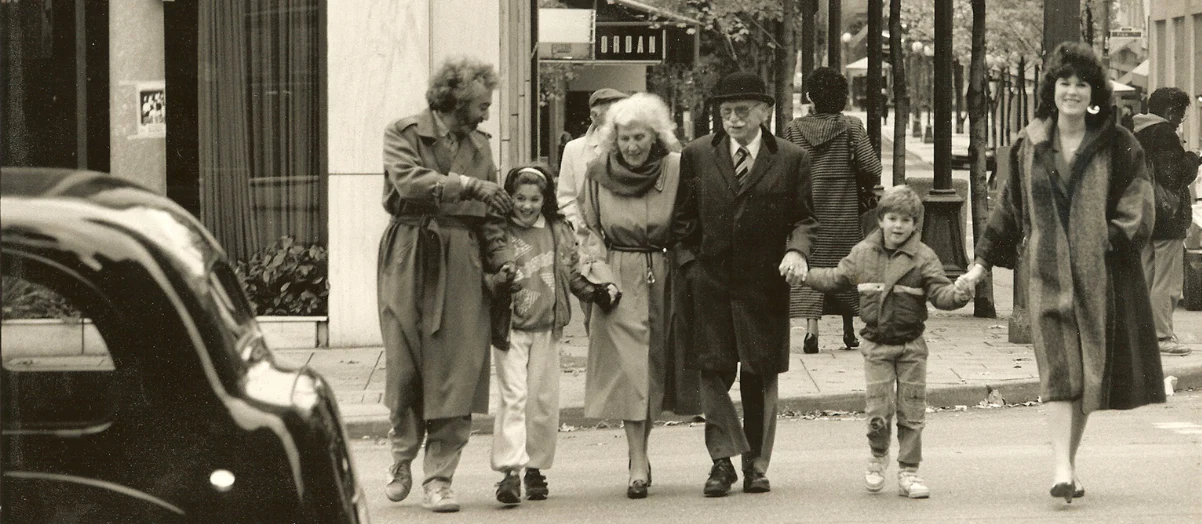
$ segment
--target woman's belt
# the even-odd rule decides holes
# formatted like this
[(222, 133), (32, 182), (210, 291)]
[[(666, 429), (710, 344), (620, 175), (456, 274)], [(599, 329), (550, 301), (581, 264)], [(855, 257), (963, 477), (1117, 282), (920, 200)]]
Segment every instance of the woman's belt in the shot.
[(668, 248), (656, 246), (634, 246), (612, 245), (608, 245), (607, 248), (612, 251), (625, 252), (648, 253), (654, 253), (659, 252), (666, 253)]
[(614, 245), (607, 245), (607, 249), (611, 251), (622, 252), (644, 253), (648, 267), (646, 277), (647, 284), (654, 284), (656, 281), (654, 274), (654, 266), (652, 254), (657, 253), (667, 253), (667, 248), (653, 245), (637, 246)]

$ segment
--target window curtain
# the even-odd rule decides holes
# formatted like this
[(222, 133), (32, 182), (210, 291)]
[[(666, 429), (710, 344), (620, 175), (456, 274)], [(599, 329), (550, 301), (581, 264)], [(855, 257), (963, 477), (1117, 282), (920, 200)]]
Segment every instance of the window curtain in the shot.
[(248, 115), (249, 100), (248, 93), (247, 27), (244, 0), (211, 0), (198, 3), (198, 150), (201, 192), (201, 218), (204, 225), (226, 249), (233, 260), (246, 260), (263, 246), (258, 236), (250, 189), (251, 169), (251, 130)]
[(202, 189), (202, 213), (208, 226), (236, 260), (246, 260), (257, 250), (270, 245), (283, 236), (293, 236), (299, 244), (326, 243), (320, 211), (324, 201), (324, 177), (321, 171), (318, 11), (322, 0), (220, 0), (200, 2), (200, 137)]

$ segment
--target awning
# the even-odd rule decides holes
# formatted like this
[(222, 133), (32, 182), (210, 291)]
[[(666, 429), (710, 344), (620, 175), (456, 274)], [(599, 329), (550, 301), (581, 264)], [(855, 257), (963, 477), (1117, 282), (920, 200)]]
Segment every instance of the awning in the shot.
[(1129, 85), (1112, 80), (1111, 82), (1112, 90), (1117, 93), (1122, 92), (1127, 92), (1136, 91), (1136, 89)]
[(1147, 77), (1149, 73), (1149, 60), (1145, 60), (1134, 68), (1129, 74), (1142, 76)]

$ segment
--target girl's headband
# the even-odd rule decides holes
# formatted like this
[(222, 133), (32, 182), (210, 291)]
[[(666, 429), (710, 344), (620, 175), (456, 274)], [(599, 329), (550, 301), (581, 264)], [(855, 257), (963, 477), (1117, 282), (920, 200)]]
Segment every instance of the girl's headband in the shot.
[(528, 173), (534, 174), (538, 176), (544, 183), (547, 182), (546, 176), (541, 170), (531, 167), (526, 167), (519, 169), (517, 174)]

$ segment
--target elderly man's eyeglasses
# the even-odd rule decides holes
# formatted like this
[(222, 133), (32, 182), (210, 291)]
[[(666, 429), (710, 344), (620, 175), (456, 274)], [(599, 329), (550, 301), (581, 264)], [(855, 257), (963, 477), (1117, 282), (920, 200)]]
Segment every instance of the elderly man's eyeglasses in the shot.
[(721, 117), (725, 120), (729, 119), (733, 116), (737, 116), (740, 120), (747, 119), (755, 105), (743, 105), (745, 106), (725, 107), (720, 108), (719, 112)]

